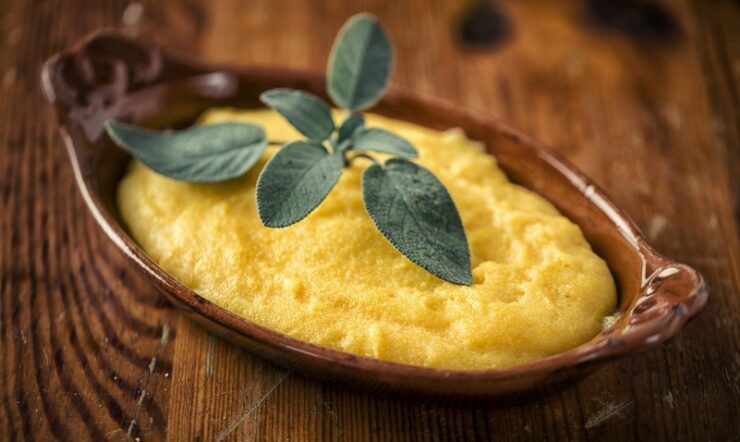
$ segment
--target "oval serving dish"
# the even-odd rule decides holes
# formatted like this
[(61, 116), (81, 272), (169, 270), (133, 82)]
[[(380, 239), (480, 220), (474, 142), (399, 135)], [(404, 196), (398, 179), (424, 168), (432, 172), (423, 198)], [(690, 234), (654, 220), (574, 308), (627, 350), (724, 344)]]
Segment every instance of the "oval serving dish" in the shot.
[(244, 108), (262, 107), (258, 97), (265, 90), (277, 87), (299, 88), (326, 98), (324, 77), (317, 74), (265, 68), (230, 68), (206, 66), (163, 51), (155, 46), (112, 32), (96, 32), (69, 50), (51, 57), (43, 66), (42, 85), (45, 96), (55, 109), (79, 189), (96, 221), (137, 271), (144, 274), (177, 306), (212, 331), (277, 364), (322, 379), (338, 381), (355, 388), (463, 397), (490, 396), (522, 391), (585, 373), (604, 360), (657, 346), (675, 335), (707, 302), (707, 292), (701, 276), (694, 269), (661, 256), (647, 244), (633, 222), (589, 179), (559, 156), (543, 147), (540, 143), (495, 121), (484, 119), (441, 102), (392, 90), (371, 112), (441, 130), (460, 126), (469, 138), (483, 143), (512, 181), (540, 193), (580, 227), (596, 253), (606, 260), (618, 285), (618, 320), (609, 328), (586, 343), (571, 350), (523, 365), (498, 369), (467, 371), (426, 368), (382, 361), (324, 348), (286, 336), (237, 316), (198, 295), (158, 267), (126, 232), (115, 204), (115, 190), (130, 157), (111, 143), (102, 126), (110, 117), (153, 128), (182, 127), (191, 123), (207, 108), (225, 106)]

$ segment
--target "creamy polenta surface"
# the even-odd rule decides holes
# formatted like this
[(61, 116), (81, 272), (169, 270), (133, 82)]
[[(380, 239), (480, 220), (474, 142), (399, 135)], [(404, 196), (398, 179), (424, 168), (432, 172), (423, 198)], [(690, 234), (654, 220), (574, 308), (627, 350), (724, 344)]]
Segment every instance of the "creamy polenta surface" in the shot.
[[(368, 114), (367, 126), (388, 128), (410, 140), (420, 152), (418, 162), (433, 171), (449, 190), (460, 212), (470, 246), (474, 281), (471, 287), (455, 285), (436, 278), (398, 253), (374, 226), (362, 203), (361, 176), (368, 161), (354, 161), (324, 202), (303, 221), (283, 229), (266, 228), (260, 223), (255, 202), (255, 186), (260, 168), (275, 150), (269, 148), (260, 164), (242, 178), (218, 184), (195, 184), (175, 181), (157, 174), (133, 161), (118, 190), (117, 198), (122, 216), (135, 239), (161, 267), (207, 299), (261, 325), (316, 344), (361, 355), (408, 364), (453, 369), (480, 369), (510, 366), (562, 352), (587, 341), (600, 331), (603, 319), (616, 308), (615, 286), (606, 263), (593, 252), (578, 227), (558, 212), (545, 198), (509, 182), (492, 157), (458, 130), (441, 132)], [(237, 111), (218, 108), (204, 115), (204, 123), (232, 120), (259, 122), (271, 140), (303, 139), (274, 111)]]

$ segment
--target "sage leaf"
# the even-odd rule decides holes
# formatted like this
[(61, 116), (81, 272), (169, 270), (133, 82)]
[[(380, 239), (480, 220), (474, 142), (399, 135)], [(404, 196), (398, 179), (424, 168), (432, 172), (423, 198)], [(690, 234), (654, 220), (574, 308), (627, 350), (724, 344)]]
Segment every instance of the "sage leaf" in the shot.
[(462, 285), (472, 285), (470, 257), (467, 241), (461, 220), (453, 200), (441, 182), (428, 170), (403, 158), (391, 158), (384, 165), (374, 164), (365, 170), (362, 181), (364, 204), (376, 226), (395, 248), (412, 261), (436, 276), (449, 282)]
[(359, 128), (363, 126), (365, 122), (363, 114), (351, 113), (342, 123), (338, 130), (338, 142), (340, 143), (345, 140), (350, 139), (353, 133)]
[(334, 151), (337, 152), (344, 152), (350, 150), (352, 146), (351, 141), (351, 139), (346, 139), (342, 141), (334, 144)]
[(343, 167), (343, 160), (341, 154), (330, 154), (320, 143), (308, 141), (297, 141), (285, 145), (269, 160), (258, 178), (256, 192), (258, 212), (264, 225), (270, 227), (286, 227), (303, 219), (322, 202), (337, 182)]
[(330, 55), (328, 68), (327, 87), (330, 96), (336, 104), (352, 111), (356, 111), (370, 107), (377, 102), (387, 88), (393, 56), (391, 47), (387, 34), (374, 16), (367, 14), (357, 14), (349, 19), (341, 30), (335, 42)]
[(260, 95), (261, 101), (281, 114), (299, 131), (311, 139), (322, 141), (329, 137), (335, 128), (328, 105), (320, 98), (306, 92), (285, 88), (279, 88), (266, 91)]
[(179, 131), (156, 131), (142, 128), (109, 119), (105, 124), (106, 131), (115, 143), (148, 167), (158, 173), (178, 180), (194, 182), (218, 182), (238, 177), (248, 171), (261, 156), (267, 144), (265, 133), (260, 126), (249, 123), (228, 122), (190, 127)]
[(353, 132), (352, 139), (355, 150), (366, 151), (372, 151), (399, 155), (408, 158), (414, 158), (419, 155), (413, 145), (404, 138), (382, 129), (362, 127)]

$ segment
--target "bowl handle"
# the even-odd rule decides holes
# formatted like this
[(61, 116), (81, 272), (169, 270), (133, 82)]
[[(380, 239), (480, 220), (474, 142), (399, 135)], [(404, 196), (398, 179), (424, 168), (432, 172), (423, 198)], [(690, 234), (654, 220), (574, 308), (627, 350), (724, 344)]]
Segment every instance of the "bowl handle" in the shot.
[(115, 106), (118, 101), (126, 95), (162, 82), (205, 72), (205, 70), (179, 61), (168, 54), (164, 55), (156, 45), (138, 40), (116, 31), (103, 30), (92, 34), (69, 50), (55, 55), (44, 63), (41, 74), (42, 89), (47, 101), (55, 107), (60, 118), (70, 117), (81, 121)]
[(56, 54), (44, 63), (41, 73), (41, 83), (44, 96), (55, 109), (63, 133), (81, 131), (88, 140), (97, 140), (102, 133), (104, 121), (118, 113), (125, 98), (140, 90), (181, 78), (201, 74), (207, 71), (199, 66), (179, 60), (175, 55), (163, 53), (156, 45), (136, 39), (116, 31), (103, 30), (91, 34), (67, 51)]
[(86, 108), (92, 111), (108, 106), (127, 91), (133, 88), (151, 83), (162, 70), (161, 57), (155, 47), (142, 44), (117, 34), (100, 32), (92, 35), (67, 52), (55, 55), (44, 64), (42, 71), (42, 87), (46, 99), (56, 107), (63, 107), (65, 111), (71, 108)]
[(632, 305), (627, 326), (621, 330), (620, 337), (624, 340), (640, 340), (647, 347), (652, 347), (675, 336), (683, 325), (703, 309), (708, 299), (708, 291), (702, 275), (689, 266), (671, 260), (650, 249), (646, 249), (646, 272), (640, 295)]

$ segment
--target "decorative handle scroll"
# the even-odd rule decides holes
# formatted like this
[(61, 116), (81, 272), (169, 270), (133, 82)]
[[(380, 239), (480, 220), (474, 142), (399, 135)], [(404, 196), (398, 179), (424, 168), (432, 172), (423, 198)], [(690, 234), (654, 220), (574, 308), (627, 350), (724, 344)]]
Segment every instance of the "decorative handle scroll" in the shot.
[(675, 335), (680, 327), (703, 308), (706, 303), (708, 294), (702, 276), (686, 265), (668, 262), (665, 266), (657, 268), (647, 279), (640, 295), (635, 301), (630, 314), (628, 326), (622, 329), (618, 337), (625, 340), (638, 338), (643, 339), (645, 344), (652, 345), (662, 342)]
[(45, 68), (45, 92), (48, 98), (57, 105), (68, 109), (75, 108), (80, 117), (88, 116), (110, 107), (126, 94), (151, 84), (158, 78), (162, 70), (162, 58), (158, 49), (115, 34), (103, 33), (94, 35), (72, 51), (50, 61)]

